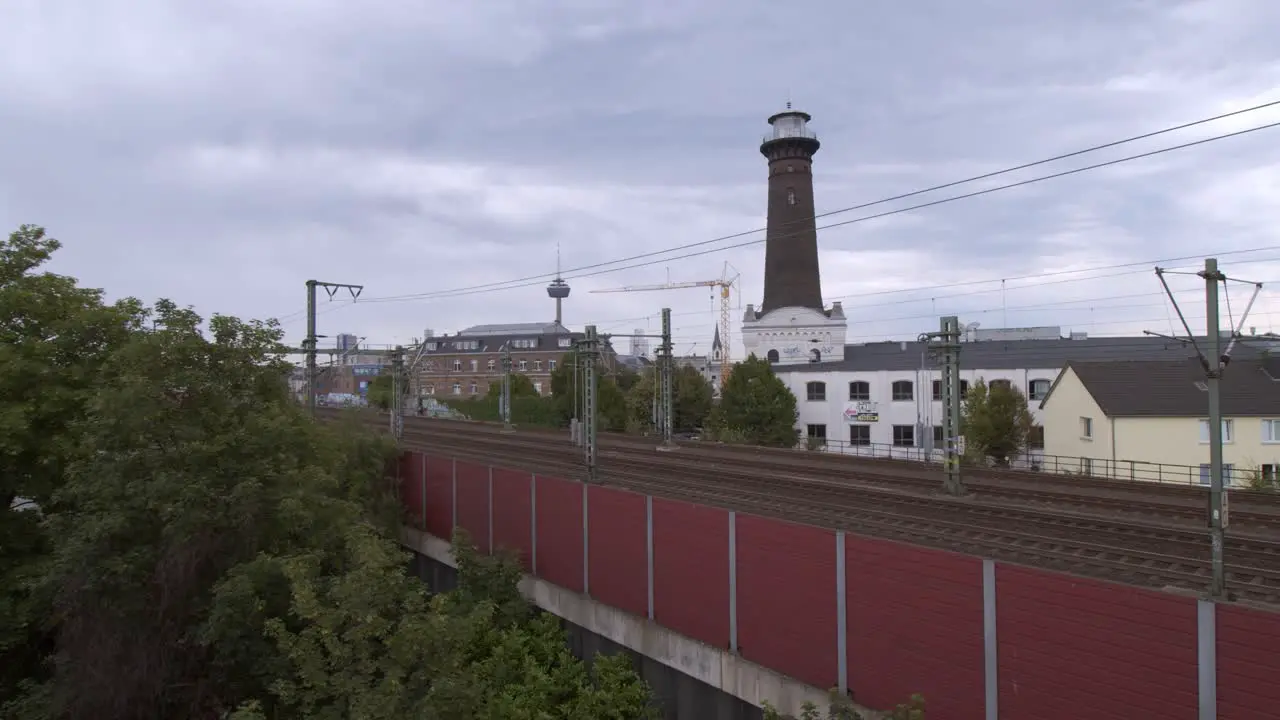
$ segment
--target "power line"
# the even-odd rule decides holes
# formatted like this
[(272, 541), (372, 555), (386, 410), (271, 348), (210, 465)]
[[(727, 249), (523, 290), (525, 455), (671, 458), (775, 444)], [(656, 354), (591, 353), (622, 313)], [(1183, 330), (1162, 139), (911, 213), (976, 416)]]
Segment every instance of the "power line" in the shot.
[[(817, 229), (828, 229), (881, 218), (985, 195), (1172, 152), (1280, 126), (1277, 122), (1213, 136), (1107, 161), (1002, 185), (821, 226)], [(1136, 141), (1277, 105), (1279, 100), (1248, 108), (1104, 144), (1009, 168), (815, 215), (813, 219), (831, 216), (974, 182)], [(563, 279), (590, 277), (748, 246), (764, 242), (763, 238), (706, 250), (603, 270), (596, 269), (727, 241), (762, 232), (763, 228), (750, 230), (610, 261), (577, 267), (560, 273)], [(424, 293), (369, 298), (364, 302), (394, 302), (457, 296), (527, 287), (540, 284), (555, 275), (548, 273), (510, 280)]]
[[(1148, 261), (1131, 264), (1143, 266), (1139, 269), (1115, 273), (1094, 275), (1023, 285), (1018, 285), (908, 299), (843, 306), (846, 312), (880, 308), (918, 302), (927, 302), (1001, 292), (1008, 292), (1042, 288), (1046, 286), (1090, 281), (1149, 273), (1152, 265), (1191, 259), (1199, 259), (1200, 256)], [(942, 289), (966, 285), (1048, 277), (1069, 273), (1090, 272), (1095, 269), (1110, 269), (1118, 266), (1102, 266), (1104, 267), (1070, 271), (1055, 271), (1034, 276), (976, 281), (894, 290), (890, 290), (834, 297), (829, 299), (838, 300), (854, 297), (865, 297)], [(653, 315), (605, 320), (592, 320), (593, 324), (611, 327), (633, 322), (648, 321)], [(1219, 252), (1218, 256), (1266, 251), (1280, 248), (1276, 246), (1247, 250)], [(674, 312), (673, 316), (705, 315), (706, 310)], [(1276, 256), (1249, 260), (1254, 263), (1280, 261)], [(1088, 300), (1072, 300), (1071, 302), (1083, 302)], [(1175, 265), (1168, 269), (1178, 269)]]

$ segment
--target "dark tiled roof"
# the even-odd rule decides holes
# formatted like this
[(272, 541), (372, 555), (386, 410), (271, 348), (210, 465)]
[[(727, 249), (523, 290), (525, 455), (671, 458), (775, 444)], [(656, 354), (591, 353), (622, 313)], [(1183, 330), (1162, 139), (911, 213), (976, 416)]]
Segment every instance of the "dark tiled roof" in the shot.
[[(1178, 361), (1114, 361), (1072, 362), (1068, 364), (1106, 415), (1114, 417), (1204, 417), (1207, 413), (1208, 397), (1203, 384), (1205, 377), (1204, 369), (1197, 359)], [(1280, 415), (1280, 384), (1263, 366), (1273, 364), (1270, 360), (1246, 360), (1234, 359), (1224, 371), (1220, 387), (1223, 416), (1263, 416)], [(1051, 392), (1045, 403), (1052, 399)]]
[[(560, 327), (558, 331), (540, 332), (532, 328), (528, 331), (519, 332), (519, 328), (510, 328), (517, 332), (498, 333), (492, 332), (490, 328), (496, 329), (501, 326), (476, 326), (482, 332), (469, 334), (465, 331), (455, 335), (439, 336), (426, 339), (429, 348), (424, 351), (424, 355), (450, 355), (472, 353), (492, 353), (500, 351), (504, 344), (512, 342), (512, 352), (555, 352), (566, 353), (570, 351), (571, 347), (561, 347), (559, 342), (562, 337), (577, 340), (583, 338), (583, 333), (570, 331)], [(477, 343), (476, 349), (457, 349), (453, 343), (473, 341)], [(534, 348), (515, 347), (515, 340), (534, 340), (536, 344)], [(430, 349), (430, 343), (436, 343), (436, 349)], [(553, 323), (548, 329), (555, 327)]]
[[(1194, 350), (1188, 345), (1158, 337), (1137, 336), (1133, 337), (1104, 337), (1077, 339), (978, 341), (962, 343), (960, 358), (962, 368), (989, 370), (1008, 369), (1060, 369), (1070, 362), (1083, 361), (1175, 359), (1194, 356)], [(844, 347), (844, 360), (829, 362), (778, 366), (778, 372), (889, 371), (919, 370), (925, 346), (922, 342), (878, 342)], [(1258, 349), (1241, 344), (1233, 351), (1237, 358), (1258, 357)], [(926, 362), (932, 367), (935, 363), (926, 357)]]

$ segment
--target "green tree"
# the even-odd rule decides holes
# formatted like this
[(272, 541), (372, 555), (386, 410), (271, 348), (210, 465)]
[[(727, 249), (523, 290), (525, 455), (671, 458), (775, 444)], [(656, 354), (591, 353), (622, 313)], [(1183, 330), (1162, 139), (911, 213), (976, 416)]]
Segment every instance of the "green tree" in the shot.
[(713, 397), (713, 390), (711, 385), (697, 369), (687, 366), (676, 369), (673, 380), (673, 398), (674, 430), (681, 432), (690, 432), (703, 427), (712, 409)]
[[(674, 420), (673, 429), (677, 432), (688, 432), (704, 427), (712, 408), (713, 394), (712, 387), (696, 369), (691, 367), (678, 367), (673, 375), (672, 397)], [(647, 368), (627, 394), (629, 429), (647, 431), (652, 428), (653, 406), (657, 373), (655, 368)]]
[(773, 447), (794, 447), (798, 442), (798, 433), (795, 426), (798, 416), (796, 397), (776, 375), (768, 362), (752, 355), (743, 362), (736, 364), (722, 390), (720, 400), (713, 410), (708, 420), (708, 426), (718, 439)]
[(379, 374), (370, 381), (366, 391), (366, 400), (370, 406), (383, 410), (388, 410), (392, 406), (394, 381), (390, 374)]
[[(511, 394), (513, 398), (522, 397), (538, 397), (541, 395), (534, 386), (533, 381), (526, 375), (518, 373), (511, 373)], [(502, 380), (500, 376), (490, 383), (486, 396), (490, 398), (501, 398)]]
[[(576, 406), (582, 402), (581, 376), (575, 377), (578, 360), (576, 351), (561, 356), (551, 377), (552, 406), (559, 426), (564, 427), (569, 425), (571, 419), (577, 416)], [(620, 432), (626, 430), (628, 423), (627, 397), (618, 384), (616, 375), (601, 370), (597, 375), (597, 420), (599, 429)], [(625, 378), (629, 383), (632, 378)]]
[(108, 306), (99, 290), (79, 288), (74, 279), (41, 270), (61, 245), (38, 226), (24, 225), (0, 242), (0, 698), (16, 697), (21, 683), (43, 680), (46, 670), (41, 661), (53, 645), (51, 600), (36, 587), (42, 568), (53, 551), (53, 540), (41, 517), (63, 507), (57, 497), (96, 376), (109, 356), (142, 324), (141, 304), (129, 298)]
[[(203, 333), (201, 317), (166, 300), (145, 313), (134, 303), (110, 309), (66, 279), (32, 273), (56, 246), (26, 228), (0, 254), (0, 289), (6, 342), (0, 345), (0, 384), (21, 390), (20, 370), (40, 388), (3, 395), (5, 492), (37, 502), (39, 513), (1, 515), (6, 532), (21, 522), (39, 538), (22, 552), (4, 543), (6, 612), (1, 716), (30, 720), (223, 717), (254, 718), (569, 718), (642, 716), (648, 692), (624, 661), (597, 663), (591, 671), (570, 657), (556, 623), (513, 610), (515, 569), (463, 560), (469, 593), (427, 600), (420, 582), (404, 574), (406, 556), (397, 543), (401, 510), (385, 477), (395, 446), (356, 422), (317, 425), (289, 397), (278, 326), (214, 316)], [(27, 364), (40, 356), (18, 354), (29, 346), (59, 346), (59, 332), (68, 344), (41, 369)]]
[(965, 438), (966, 453), (981, 458), (990, 458), (996, 465), (1006, 465), (1026, 448), (1028, 437), (1035, 424), (1025, 396), (1012, 383), (1000, 382), (990, 385), (981, 379), (969, 389), (962, 410), (961, 431)]

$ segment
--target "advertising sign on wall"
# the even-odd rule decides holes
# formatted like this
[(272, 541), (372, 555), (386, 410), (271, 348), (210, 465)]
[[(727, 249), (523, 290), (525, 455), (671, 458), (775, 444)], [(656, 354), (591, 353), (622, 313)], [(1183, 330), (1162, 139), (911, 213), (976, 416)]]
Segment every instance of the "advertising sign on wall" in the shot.
[(877, 422), (879, 418), (878, 407), (878, 403), (870, 401), (860, 401), (851, 404), (845, 411), (844, 415), (846, 422), (853, 423), (864, 423)]
[(358, 376), (375, 376), (380, 374), (382, 366), (378, 365), (355, 365), (351, 367), (353, 375)]

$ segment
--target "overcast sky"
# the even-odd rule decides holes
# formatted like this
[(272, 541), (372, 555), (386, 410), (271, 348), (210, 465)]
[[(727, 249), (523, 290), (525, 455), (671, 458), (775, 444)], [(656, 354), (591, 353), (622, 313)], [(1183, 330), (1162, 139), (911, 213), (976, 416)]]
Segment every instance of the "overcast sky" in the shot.
[[(464, 3), (406, 0), (2, 0), (0, 21), (0, 225), (41, 224), (66, 244), (53, 267), (118, 296), (176, 299), (202, 312), (282, 318), (292, 340), (300, 337), (307, 278), (364, 284), (364, 299), (419, 295), (553, 273), (558, 242), (565, 270), (764, 227), (766, 164), (758, 149), (766, 118), (790, 100), (810, 113), (823, 145), (814, 163), (818, 210), (831, 211), (1280, 98), (1280, 4), (1266, 0), (956, 0), (777, 1), (491, 0)], [(913, 337), (948, 312), (986, 327), (1052, 324), (1098, 336), (1170, 329), (1175, 321), (1150, 267), (1090, 269), (1217, 252), (1227, 270), (1247, 279), (1280, 282), (1280, 128), (1105, 169), (820, 232), (824, 297), (845, 303), (851, 341)], [(592, 288), (718, 278), (726, 260), (741, 274), (733, 315), (762, 298), (763, 245), (755, 245), (570, 281), (565, 322), (618, 333), (656, 328), (659, 308), (673, 307), (679, 351), (706, 351), (716, 319), (708, 290), (590, 295)], [(389, 302), (322, 303), (320, 333), (355, 332), (371, 343), (404, 343), (425, 331), (454, 332), (471, 324), (551, 320), (543, 276), (532, 287)], [(842, 220), (1280, 120), (1272, 109), (959, 188), (828, 218)], [(1204, 325), (1203, 297), (1193, 277), (1175, 283), (1193, 326)], [(1267, 292), (1249, 324), (1272, 330), (1280, 299)], [(979, 279), (987, 284), (917, 289)], [(1248, 293), (1234, 290), (1235, 313)]]

